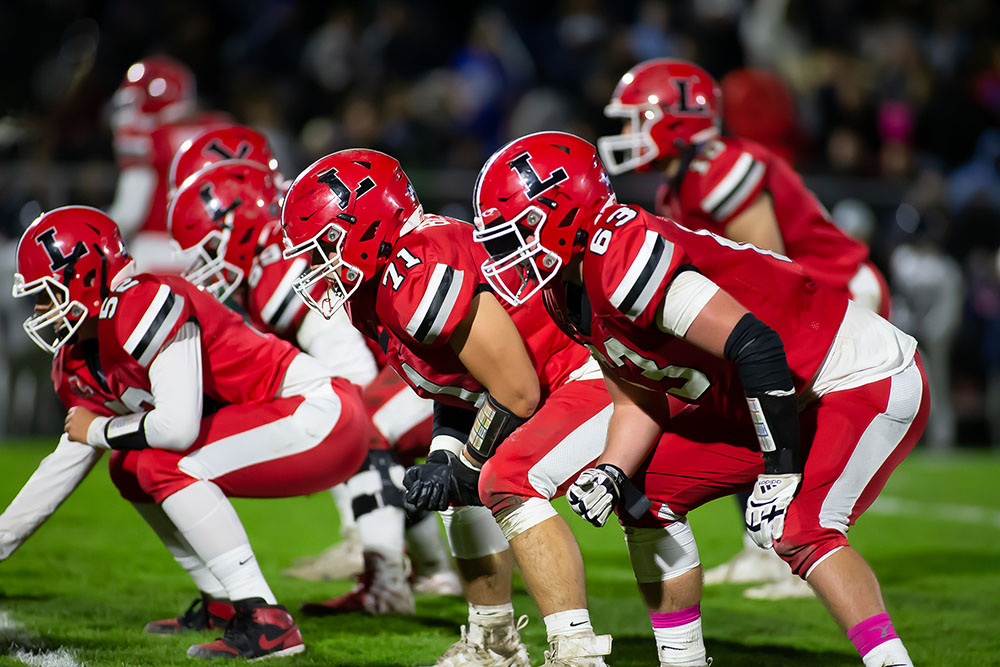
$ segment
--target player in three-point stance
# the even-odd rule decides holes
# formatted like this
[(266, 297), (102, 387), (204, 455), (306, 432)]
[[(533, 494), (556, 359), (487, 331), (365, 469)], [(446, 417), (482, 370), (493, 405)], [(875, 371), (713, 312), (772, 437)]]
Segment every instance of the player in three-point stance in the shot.
[[(492, 256), (483, 271), (497, 292), (514, 305), (543, 300), (556, 323), (588, 347), (601, 364), (614, 404), (605, 450), (596, 466), (582, 473), (566, 493), (573, 509), (596, 525), (603, 525), (632, 475), (653, 502), (654, 516), (661, 522), (682, 521), (686, 512), (709, 499), (753, 486), (746, 510), (746, 525), (758, 546), (773, 548), (815, 591), (856, 646), (866, 667), (912, 664), (888, 617), (874, 572), (846, 540), (847, 529), (874, 500), (892, 471), (912, 449), (926, 424), (929, 402), (926, 382), (913, 339), (837, 291), (820, 284), (788, 258), (651, 215), (640, 208), (618, 204), (594, 146), (571, 134), (544, 132), (517, 139), (494, 154), (478, 176), (474, 198), (478, 239)], [(661, 581), (643, 586), (662, 665), (698, 665), (706, 662), (700, 622), (700, 567), (678, 573), (669, 565), (677, 545), (644, 538), (644, 525), (623, 517), (635, 567), (662, 570)], [(689, 414), (672, 414), (667, 394), (695, 406)], [(522, 278), (510, 290), (509, 274)]]
[(113, 221), (97, 209), (69, 205), (41, 215), (26, 231), (18, 244), (14, 295), (36, 299), (35, 314), (24, 323), (27, 333), (38, 345), (55, 354), (52, 379), (68, 410), (64, 436), (55, 453), (42, 464), (2, 516), (15, 524), (15, 549), (59, 506), (107, 448), (111, 450), (110, 473), (122, 496), (132, 502), (201, 591), (204, 602), (178, 618), (152, 622), (146, 630), (161, 633), (225, 627), (223, 638), (189, 648), (189, 657), (255, 658), (291, 655), (306, 648), (293, 618), (275, 599), (258, 566), (244, 529), (227, 497), (285, 497), (319, 492), (347, 478), (360, 467), (370, 446), (386, 446), (366, 415), (357, 388), (290, 344), (246, 326), (238, 315), (180, 277), (137, 273)]

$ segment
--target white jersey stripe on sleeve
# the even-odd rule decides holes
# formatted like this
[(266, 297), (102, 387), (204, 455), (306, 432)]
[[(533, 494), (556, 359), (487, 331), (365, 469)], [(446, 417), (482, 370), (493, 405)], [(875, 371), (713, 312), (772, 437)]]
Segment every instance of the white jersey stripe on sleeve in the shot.
[(755, 161), (749, 153), (743, 152), (726, 175), (701, 202), (701, 207), (703, 211), (718, 220), (722, 220), (730, 213), (741, 205), (763, 176), (764, 167), (762, 163)]
[(477, 392), (466, 389), (459, 386), (445, 385), (438, 384), (421, 375), (411, 366), (404, 362), (401, 367), (408, 380), (413, 386), (418, 387), (429, 393), (453, 396), (461, 400), (477, 405), (483, 394), (482, 392)]
[(423, 296), (405, 330), (416, 340), (425, 344), (431, 344), (442, 331), (458, 298), (464, 278), (464, 272), (443, 264), (436, 264)]
[(161, 285), (148, 308), (123, 346), (126, 352), (133, 356), (142, 367), (147, 366), (163, 344), (179, 318), (185, 303), (183, 297), (174, 294), (167, 285)]
[(612, 305), (632, 320), (636, 319), (648, 306), (653, 297), (659, 290), (660, 285), (670, 265), (673, 252), (673, 244), (651, 230), (646, 230), (643, 244), (622, 280), (614, 291), (610, 299)]
[(262, 319), (278, 331), (284, 331), (289, 325), (304, 304), (297, 296), (291, 287), (293, 283), (308, 267), (307, 261), (300, 257), (294, 260), (268, 300), (260, 311)]

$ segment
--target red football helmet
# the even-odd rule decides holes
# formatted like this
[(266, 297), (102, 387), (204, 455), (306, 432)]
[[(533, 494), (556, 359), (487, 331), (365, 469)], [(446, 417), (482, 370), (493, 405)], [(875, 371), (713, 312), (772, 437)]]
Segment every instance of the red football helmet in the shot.
[(484, 275), (494, 290), (513, 305), (520, 305), (537, 293), (573, 255), (586, 239), (579, 234), (615, 196), (606, 173), (592, 144), (574, 135), (558, 132), (540, 132), (517, 139), (499, 150), (486, 162), (479, 175), (474, 189), (475, 240), (483, 244), (491, 257), (482, 267)]
[[(376, 275), (384, 264), (389, 252), (403, 225), (421, 218), (422, 210), (413, 188), (397, 160), (381, 152), (365, 149), (351, 149), (333, 153), (312, 164), (294, 180), (285, 197), (282, 213), (286, 259), (308, 253), (312, 266), (292, 286), (310, 308), (329, 318), (349, 299), (362, 283)], [(318, 301), (311, 295), (312, 287), (322, 280), (326, 280), (326, 287)]]
[(600, 155), (610, 174), (618, 174), (635, 169), (644, 170), (655, 160), (678, 156), (685, 146), (706, 141), (717, 134), (721, 123), (720, 115), (721, 95), (719, 85), (706, 71), (689, 62), (670, 59), (652, 59), (635, 66), (621, 78), (604, 112), (607, 117), (627, 119), (628, 125), (622, 134), (602, 137), (597, 141)]
[(225, 160), (241, 160), (258, 163), (277, 176), (277, 161), (267, 140), (263, 135), (249, 127), (243, 126), (232, 126), (207, 131), (185, 141), (174, 156), (170, 167), (169, 186), (171, 193), (175, 193), (184, 183), (187, 178), (204, 168)]
[(166, 56), (151, 56), (137, 62), (130, 66), (122, 82), (112, 98), (113, 109), (111, 120), (112, 129), (131, 128), (143, 131), (150, 131), (165, 123), (175, 121), (188, 116), (194, 112), (196, 107), (196, 88), (194, 75), (186, 66)]
[(276, 223), (280, 215), (279, 194), (271, 172), (255, 162), (231, 160), (209, 166), (188, 179), (171, 200), (168, 212), (168, 229), (181, 252), (192, 259), (182, 277), (224, 302), (240, 285), (250, 269), (261, 237), (269, 223)]
[[(39, 306), (52, 305), (43, 312), (39, 307), (23, 324), (24, 330), (39, 347), (53, 354), (74, 335), (86, 317), (98, 314), (114, 280), (133, 261), (124, 248), (119, 230), (115, 223), (99, 209), (83, 206), (65, 206), (43, 214), (34, 220), (20, 239), (16, 253), (16, 268), (12, 293), (15, 298), (36, 295)], [(51, 326), (55, 334), (47, 337), (41, 332)]]

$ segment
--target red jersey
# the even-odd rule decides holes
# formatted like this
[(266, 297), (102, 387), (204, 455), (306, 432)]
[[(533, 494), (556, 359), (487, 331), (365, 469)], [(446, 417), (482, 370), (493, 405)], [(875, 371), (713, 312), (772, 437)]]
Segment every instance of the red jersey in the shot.
[(632, 206), (609, 207), (592, 226), (591, 242), (583, 258), (584, 291), (559, 281), (545, 291), (545, 300), (554, 320), (569, 333), (579, 337), (597, 357), (630, 382), (663, 391), (733, 419), (748, 417), (744, 391), (734, 365), (660, 329), (665, 291), (676, 274), (691, 267), (706, 276), (779, 334), (784, 346), (795, 387), (798, 392), (813, 378), (823, 361), (848, 307), (847, 297), (819, 283), (788, 258), (745, 244), (739, 244), (703, 230), (691, 230)]
[(161, 125), (150, 133), (130, 127), (123, 128), (115, 133), (114, 146), (119, 169), (123, 170), (138, 167), (152, 167), (156, 172), (157, 184), (144, 221), (140, 227), (140, 231), (167, 232), (167, 194), (169, 190), (169, 169), (174, 156), (184, 141), (209, 130), (232, 126), (235, 122), (226, 114), (215, 112), (202, 112), (190, 119)]
[(310, 266), (306, 257), (287, 259), (282, 256), (283, 238), (280, 226), (277, 222), (264, 228), (262, 234), (261, 249), (256, 255), (246, 279), (246, 290), (242, 299), (242, 305), (251, 323), (260, 330), (269, 332), (287, 340), (294, 341), (295, 335), (307, 311), (307, 306), (292, 289), (292, 283)]
[(201, 330), (203, 389), (205, 395), (223, 403), (235, 404), (271, 400), (279, 390), (288, 367), (299, 351), (289, 343), (269, 334), (263, 334), (245, 324), (239, 315), (179, 276), (141, 274), (118, 285), (102, 305), (98, 328), (100, 363), (112, 393), (133, 411), (149, 409), (151, 401), (148, 368), (162, 348), (175, 336), (182, 325), (189, 321), (197, 322)]
[[(426, 216), (419, 225), (396, 241), (385, 269), (349, 301), (349, 313), (355, 326), (370, 337), (378, 337), (378, 327), (382, 325), (388, 363), (421, 396), (464, 407), (476, 401), (483, 390), (482, 385), (471, 376), (447, 343), (456, 326), (470, 312), (472, 297), (488, 288), (480, 270), (487, 257), (484, 249), (472, 240), (473, 226), (465, 222), (436, 216)], [(540, 301), (514, 309), (501, 301), (519, 331), (538, 376), (543, 399), (587, 361), (587, 351), (568, 338), (552, 323)]]
[(810, 274), (829, 286), (846, 291), (849, 282), (869, 256), (868, 246), (847, 236), (834, 225), (826, 211), (788, 163), (761, 145), (744, 139), (725, 137), (707, 143), (702, 151), (683, 174), (676, 189), (667, 183), (657, 191), (657, 213), (695, 229), (706, 229), (721, 236), (727, 236), (727, 226), (765, 191), (770, 195), (787, 256), (803, 265)]
[(56, 393), (66, 409), (76, 406), (82, 406), (102, 416), (124, 415), (130, 412), (111, 391), (100, 368), (97, 344), (90, 345), (86, 342), (76, 342), (63, 345), (56, 353), (51, 372), (51, 377)]

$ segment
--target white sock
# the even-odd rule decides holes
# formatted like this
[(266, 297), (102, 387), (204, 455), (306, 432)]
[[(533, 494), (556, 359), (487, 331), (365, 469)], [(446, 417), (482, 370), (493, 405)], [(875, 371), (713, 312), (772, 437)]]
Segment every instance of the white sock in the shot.
[(254, 556), (244, 529), (234, 508), (218, 486), (210, 482), (202, 480), (188, 486), (165, 499), (162, 504), (162, 509), (206, 566), (225, 589), (227, 598), (234, 601), (254, 597), (261, 597), (269, 604), (275, 604), (276, 600), (261, 572)]
[(877, 646), (866, 654), (863, 658), (864, 667), (884, 667), (884, 665), (890, 665), (902, 667), (913, 667), (913, 664), (900, 638), (894, 638)]
[(356, 521), (354, 516), (352, 502), (353, 498), (345, 483), (342, 483), (330, 489), (331, 494), (334, 499), (340, 519), (341, 532), (344, 533), (345, 530), (355, 527)]
[(665, 664), (681, 666), (704, 665), (707, 660), (702, 631), (701, 618), (685, 624), (671, 627), (653, 628), (653, 632), (660, 661)]
[(189, 574), (199, 591), (215, 599), (227, 599), (227, 591), (196, 554), (188, 542), (179, 532), (160, 506), (153, 503), (133, 503), (134, 507), (156, 534), (178, 564)]
[(414, 570), (419, 574), (428, 574), (448, 569), (451, 561), (450, 555), (445, 549), (437, 513), (431, 512), (420, 520), (406, 529), (404, 533), (405, 541)]
[(401, 568), (403, 564), (403, 535), (405, 519), (405, 513), (403, 509), (395, 506), (383, 506), (364, 514), (357, 518), (357, 526), (363, 551), (376, 551), (384, 557), (387, 565), (394, 566)]
[(547, 636), (550, 642), (557, 636), (575, 635), (586, 632), (593, 633), (593, 629), (587, 609), (571, 609), (546, 615), (543, 619), (546, 628)]

